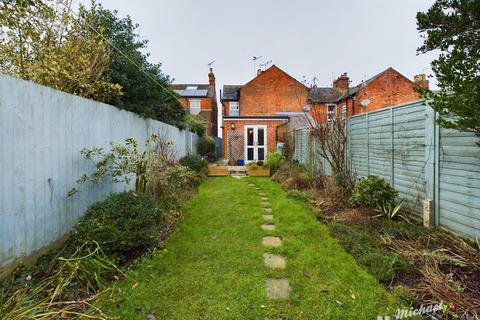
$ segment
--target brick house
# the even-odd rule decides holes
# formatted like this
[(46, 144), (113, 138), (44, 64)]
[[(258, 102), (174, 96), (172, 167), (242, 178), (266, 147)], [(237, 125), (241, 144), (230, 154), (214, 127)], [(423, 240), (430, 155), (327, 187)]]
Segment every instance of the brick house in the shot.
[(355, 115), (415, 100), (420, 98), (417, 88), (428, 88), (428, 81), (424, 75), (416, 75), (413, 82), (391, 67), (384, 71), (361, 83), (354, 88), (349, 87), (350, 81), (346, 73), (342, 74), (339, 78), (334, 81), (332, 87), (326, 88), (310, 88), (308, 95), (308, 100), (311, 107), (311, 115), (320, 123), (325, 123), (338, 119), (345, 118)]
[(283, 141), (282, 132), (292, 129), (291, 125), (296, 128), (300, 127), (303, 120), (303, 126), (308, 126), (308, 121), (315, 119), (319, 124), (382, 108), (418, 99), (417, 87), (429, 87), (424, 75), (415, 76), (415, 82), (410, 80), (391, 67), (351, 89), (348, 74), (343, 74), (333, 82), (332, 87), (314, 87), (310, 88), (299, 82), (279, 68), (274, 65), (263, 72), (259, 71), (256, 77), (244, 85), (225, 85), (221, 94), (221, 99), (223, 111), (223, 142), (224, 158), (230, 160), (243, 160), (247, 162), (265, 159), (268, 152), (276, 151), (277, 143)]
[(263, 72), (259, 71), (256, 77), (244, 85), (224, 85), (221, 97), (223, 112), (223, 142), (224, 158), (231, 160), (243, 160), (247, 162), (265, 160), (268, 153), (276, 150), (277, 144), (276, 128), (280, 125), (286, 123), (292, 114), (301, 113), (306, 102), (308, 88), (276, 66), (274, 65)]
[(212, 68), (211, 67), (208, 75), (209, 83), (207, 84), (173, 84), (172, 88), (180, 97), (180, 101), (189, 108), (189, 113), (200, 119), (204, 123), (208, 135), (216, 137), (218, 132), (218, 111), (216, 95), (215, 78)]

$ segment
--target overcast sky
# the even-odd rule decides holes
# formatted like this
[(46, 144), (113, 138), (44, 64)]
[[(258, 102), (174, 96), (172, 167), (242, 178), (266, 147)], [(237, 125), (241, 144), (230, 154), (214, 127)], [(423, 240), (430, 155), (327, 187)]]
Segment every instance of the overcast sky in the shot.
[(333, 79), (345, 71), (355, 85), (391, 66), (412, 80), (414, 74), (431, 72), (430, 63), (434, 55), (416, 55), (416, 48), (423, 42), (416, 29), (415, 12), (427, 10), (434, 0), (316, 0), (244, 0), (240, 1), (220, 0), (135, 0), (99, 0), (106, 8), (118, 10), (121, 16), (129, 15), (141, 26), (138, 30), (142, 38), (149, 40), (148, 50), (151, 54), (151, 61), (163, 63), (163, 71), (173, 77), (176, 83), (206, 83), (208, 70), (207, 63), (215, 59), (213, 66), (219, 88), (224, 84), (244, 84), (254, 76), (253, 56), (262, 56), (257, 65), (271, 60), (275, 64), (300, 81), (304, 77), (309, 81), (316, 77), (318, 86), (330, 86)]

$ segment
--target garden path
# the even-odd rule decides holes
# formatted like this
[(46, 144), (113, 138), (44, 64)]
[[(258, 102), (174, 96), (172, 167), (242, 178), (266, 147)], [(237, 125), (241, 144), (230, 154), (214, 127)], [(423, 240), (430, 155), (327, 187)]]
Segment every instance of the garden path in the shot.
[[(183, 217), (174, 233), (167, 242), (166, 247), (149, 258), (145, 258), (136, 270), (129, 272), (127, 277), (112, 294), (102, 300), (99, 304), (107, 313), (122, 319), (145, 319), (150, 313), (157, 319), (372, 319), (384, 313), (391, 303), (391, 297), (377, 281), (358, 266), (352, 257), (330, 236), (326, 227), (320, 224), (305, 203), (291, 198), (275, 183), (269, 179), (248, 177), (240, 180), (229, 177), (208, 178), (200, 187), (199, 193), (185, 205)], [(262, 225), (276, 226), (263, 229)]]

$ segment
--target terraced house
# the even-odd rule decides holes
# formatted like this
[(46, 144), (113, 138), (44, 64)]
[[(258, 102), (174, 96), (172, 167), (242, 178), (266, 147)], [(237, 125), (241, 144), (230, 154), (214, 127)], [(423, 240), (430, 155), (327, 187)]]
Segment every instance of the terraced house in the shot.
[(384, 71), (362, 82), (358, 85), (354, 87), (350, 87), (350, 80), (346, 73), (343, 74), (333, 82), (332, 87), (316, 87), (309, 89), (308, 98), (312, 116), (320, 123), (325, 123), (367, 112), (419, 99), (420, 95), (417, 89), (428, 88), (428, 81), (423, 73), (415, 76), (413, 81), (409, 79), (391, 67)]
[(224, 85), (221, 95), (221, 100), (223, 111), (223, 146), (224, 158), (230, 160), (240, 160), (246, 163), (261, 160), (265, 160), (268, 153), (276, 150), (278, 143), (283, 141), (283, 133), (289, 127), (308, 126), (308, 121), (316, 121), (320, 123), (326, 123), (359, 114), (415, 100), (420, 97), (417, 89), (428, 87), (428, 82), (423, 74), (415, 76), (415, 81), (411, 81), (393, 68), (389, 68), (354, 87), (350, 87), (350, 81), (346, 72), (334, 81), (331, 87), (308, 87), (285, 72), (278, 67), (274, 65), (264, 71), (259, 70), (255, 78), (243, 85)]
[(200, 119), (206, 127), (207, 133), (211, 136), (216, 137), (218, 132), (218, 112), (216, 92), (215, 76), (211, 67), (208, 76), (209, 81), (208, 84), (173, 84), (172, 88), (176, 93), (180, 95), (180, 99), (183, 104), (189, 108), (190, 114)]

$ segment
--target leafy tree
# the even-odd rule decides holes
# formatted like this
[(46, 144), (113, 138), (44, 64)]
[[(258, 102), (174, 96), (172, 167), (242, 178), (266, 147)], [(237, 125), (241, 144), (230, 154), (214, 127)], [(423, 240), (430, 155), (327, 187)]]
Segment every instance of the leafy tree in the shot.
[(480, 0), (437, 0), (427, 12), (417, 12), (417, 23), (418, 29), (425, 39), (423, 45), (417, 50), (422, 53), (440, 49), (441, 53), (438, 58), (432, 62), (432, 69), (437, 78), (440, 91), (436, 92), (425, 90), (422, 95), (431, 100), (431, 107), (441, 114), (440, 124), (446, 127), (473, 132), (480, 137)]
[(0, 72), (77, 95), (101, 101), (106, 101), (121, 94), (121, 86), (112, 83), (105, 79), (105, 74), (110, 65), (110, 50), (101, 37), (89, 30), (82, 21), (77, 20), (69, 14), (68, 9), (62, 5), (50, 0), (9, 0), (0, 2)]
[(161, 71), (161, 63), (155, 64), (148, 62), (149, 54), (143, 53), (149, 41), (140, 39), (136, 31), (139, 25), (134, 23), (129, 15), (121, 19), (116, 11), (110, 11), (93, 0), (89, 9), (81, 8), (80, 15), (86, 19), (94, 22), (96, 29), (100, 30), (118, 50), (113, 50), (111, 66), (107, 73), (107, 77), (111, 82), (120, 84), (123, 89), (123, 95), (112, 98), (108, 102), (121, 108), (174, 125), (183, 129), (187, 126), (187, 111), (175, 97), (175, 93), (170, 89), (171, 79)]

